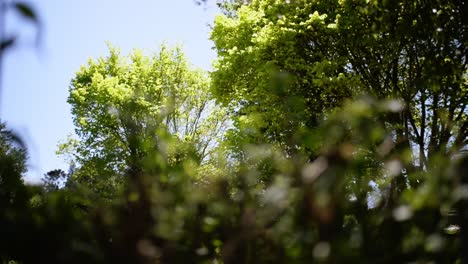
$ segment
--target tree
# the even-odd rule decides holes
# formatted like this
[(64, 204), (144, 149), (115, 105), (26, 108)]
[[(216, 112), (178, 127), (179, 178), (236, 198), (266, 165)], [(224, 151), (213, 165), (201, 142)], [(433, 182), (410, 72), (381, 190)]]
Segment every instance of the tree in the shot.
[[(280, 142), (284, 145), (299, 147), (298, 141), (286, 142), (303, 130), (314, 129), (324, 113), (342, 104), (343, 100), (366, 94), (382, 99), (400, 99), (405, 110), (402, 114), (388, 115), (387, 126), (395, 132), (394, 143), (405, 149), (410, 149), (418, 158), (407, 164), (410, 171), (415, 165), (424, 169), (441, 156), (454, 155), (468, 145), (467, 72), (466, 23), (463, 23), (463, 2), (439, 1), (429, 4), (424, 1), (409, 2), (365, 1), (258, 1), (226, 5), (227, 13), (216, 18), (212, 34), (219, 56), (213, 75), (214, 89), (218, 99), (233, 106), (239, 119), (236, 126), (242, 126), (242, 122), (250, 122), (261, 132), (265, 132), (268, 142)], [(265, 110), (270, 105), (276, 105), (275, 110)], [(236, 71), (238, 78), (229, 78)]]
[(43, 178), (42, 180), (44, 189), (49, 192), (56, 191), (65, 186), (66, 184), (66, 180), (69, 176), (63, 170), (57, 169), (58, 170), (53, 170), (46, 173)]
[(446, 155), (460, 151), (468, 144), (467, 109), (467, 70), (466, 25), (463, 21), (463, 2), (437, 1), (430, 4), (422, 0), (411, 3), (397, 2), (374, 2), (368, 6), (363, 3), (354, 3), (346, 2), (339, 7), (336, 15), (337, 33), (332, 38), (335, 43), (333, 50), (345, 57), (348, 63), (352, 66), (351, 71), (360, 78), (366, 92), (380, 98), (401, 98), (406, 106), (402, 116), (389, 118), (388, 122), (395, 126), (397, 141), (404, 142), (408, 148), (417, 148), (418, 165), (423, 168), (428, 167), (428, 160), (439, 154)]
[[(71, 155), (78, 168), (62, 189), (58, 180), (68, 177), (60, 170), (48, 172), (44, 188), (20, 185), (21, 158), (10, 158), (2, 165), (0, 187), (10, 179), (17, 188), (0, 189), (0, 201), (8, 209), (0, 212), (0, 261), (70, 263), (301, 263), (462, 263), (467, 260), (467, 201), (466, 104), (466, 50), (460, 15), (461, 4), (436, 0), (437, 10), (424, 1), (402, 2), (380, 1), (323, 1), (225, 0), (225, 15), (218, 18), (213, 33), (220, 56), (213, 77), (214, 91), (218, 100), (229, 106), (234, 116), (234, 128), (220, 138), (222, 155), (214, 151), (216, 145), (203, 140), (212, 135), (198, 125), (206, 122), (216, 129), (219, 115), (198, 114), (202, 110), (217, 110), (217, 105), (201, 108), (194, 100), (205, 79), (181, 61), (178, 51), (164, 48), (151, 59), (136, 52), (124, 58), (113, 48), (109, 57), (89, 62), (72, 81), (70, 98), (79, 140), (70, 139), (61, 149)], [(8, 133), (0, 134), (0, 157), (15, 153), (14, 138)], [(112, 197), (110, 204), (83, 197), (89, 193), (80, 184), (93, 188), (96, 197)], [(213, 168), (221, 177), (205, 177)], [(15, 177), (3, 177), (13, 171)]]
[[(251, 122), (265, 138), (269, 142), (277, 142), (289, 149), (297, 149), (300, 144), (292, 139), (304, 128), (316, 127), (321, 116), (326, 111), (342, 104), (344, 99), (350, 98), (356, 88), (356, 82), (346, 71), (346, 62), (336, 54), (323, 49), (313, 43), (317, 35), (331, 31), (326, 26), (327, 15), (316, 12), (316, 4), (305, 1), (252, 1), (252, 3), (233, 7), (228, 13), (235, 12), (235, 15), (221, 15), (216, 18), (211, 36), (219, 56), (212, 75), (214, 93), (220, 101), (231, 106), (238, 116), (244, 116), (239, 122)], [(331, 45), (331, 40), (326, 35), (320, 38), (324, 45)]]
[[(305, 197), (334, 197), (323, 207), (316, 204), (306, 205), (299, 211), (307, 215), (307, 206), (312, 206), (310, 214), (318, 214), (319, 238), (340, 237), (333, 232), (352, 218), (359, 222), (350, 229), (364, 230), (364, 240), (371, 241), (373, 235), (380, 234), (388, 239), (375, 247), (367, 242), (361, 247), (365, 252), (394, 247), (405, 241), (406, 232), (422, 229), (428, 233), (444, 234), (440, 226), (447, 222), (446, 208), (453, 208), (451, 186), (439, 190), (438, 186), (449, 186), (455, 179), (439, 166), (450, 167), (451, 159), (467, 147), (467, 104), (466, 25), (463, 21), (464, 2), (438, 1), (429, 3), (424, 1), (279, 1), (258, 0), (226, 6), (225, 14), (216, 18), (212, 34), (219, 57), (213, 73), (214, 92), (219, 100), (229, 105), (234, 113), (235, 128), (230, 136), (241, 158), (249, 153), (237, 143), (272, 143), (281, 145), (292, 161), (298, 157), (293, 153), (302, 153), (312, 162), (311, 171), (330, 168), (329, 173), (321, 173), (314, 187), (303, 187)], [(405, 227), (397, 223), (399, 218), (385, 217), (389, 210), (397, 215), (401, 210), (415, 210), (414, 220)], [(343, 108), (343, 102), (361, 97), (364, 93), (383, 101), (380, 107), (369, 107), (368, 103), (357, 103)], [(370, 184), (377, 184), (377, 192), (384, 198), (373, 210), (369, 210), (367, 202), (371, 191)], [(395, 259), (410, 258), (403, 245), (393, 251)], [(327, 226), (320, 227), (321, 217), (328, 217), (326, 212), (334, 213)], [(372, 226), (381, 216), (387, 227)], [(389, 111), (378, 117), (373, 114), (385, 108)], [(424, 216), (432, 218), (432, 222), (425, 222)], [(447, 241), (445, 250), (454, 245)], [(417, 239), (423, 241), (426, 236), (421, 234)], [(350, 203), (349, 197), (355, 198), (356, 202)]]
[[(104, 195), (110, 195), (124, 181), (122, 173), (130, 167), (132, 160), (142, 159), (145, 155), (145, 151), (151, 151), (155, 148), (164, 149), (174, 162), (180, 159), (178, 151), (195, 153), (196, 163), (207, 164), (217, 143), (222, 136), (227, 120), (224, 111), (211, 100), (209, 89), (209, 80), (204, 72), (189, 65), (180, 48), (169, 48), (163, 45), (157, 54), (151, 57), (146, 57), (139, 51), (135, 51), (128, 57), (121, 56), (118, 50), (111, 47), (109, 57), (89, 62), (87, 66), (81, 68), (72, 81), (68, 101), (71, 105), (74, 122), (79, 140), (70, 140), (60, 148), (73, 152), (77, 167), (73, 177)], [(167, 131), (180, 146), (164, 146), (167, 142), (159, 138)]]
[(18, 140), (14, 133), (6, 129), (6, 125), (4, 123), (0, 123), (0, 176), (0, 205), (5, 212), (27, 201), (27, 191), (22, 179), (23, 174), (26, 172), (26, 161), (27, 155), (25, 150)]

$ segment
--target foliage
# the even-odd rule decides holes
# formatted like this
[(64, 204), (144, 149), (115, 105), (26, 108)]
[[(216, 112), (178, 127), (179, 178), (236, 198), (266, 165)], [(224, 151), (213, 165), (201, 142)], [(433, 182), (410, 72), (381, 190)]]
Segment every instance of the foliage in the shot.
[[(216, 18), (211, 37), (219, 54), (210, 81), (204, 73), (190, 67), (178, 49), (163, 48), (151, 58), (136, 52), (125, 58), (112, 47), (108, 57), (89, 62), (72, 81), (69, 98), (79, 139), (70, 139), (60, 147), (74, 165), (68, 173), (58, 170), (47, 173), (42, 187), (25, 186), (21, 181), (24, 165), (24, 152), (12, 145), (7, 132), (1, 134), (2, 165), (0, 201), (6, 208), (0, 215), (0, 256), (2, 260), (103, 263), (399, 263), (468, 263), (468, 201), (467, 109), (466, 26), (462, 20), (462, 3), (439, 0), (433, 1), (299, 1), (253, 0), (249, 1), (222, 1), (223, 14)], [(211, 92), (228, 110), (212, 102)], [(233, 127), (228, 125), (227, 112)]]
[[(1, 24), (0, 29), (0, 56), (7, 49), (15, 44), (16, 40), (16, 36), (4, 36), (4, 25), (5, 21), (6, 13), (11, 10), (19, 14), (23, 19), (28, 20), (34, 23), (38, 30), (40, 29), (40, 20), (37, 13), (31, 5), (27, 3), (20, 1), (6, 1), (2, 0), (0, 3), (0, 20)], [(40, 36), (39, 32), (37, 36)]]
[(6, 129), (6, 125), (3, 123), (0, 124), (0, 163), (1, 161), (0, 182), (1, 186), (0, 191), (0, 204), (2, 208), (6, 209), (10, 207), (15, 207), (15, 202), (24, 200), (25, 191), (21, 177), (21, 176), (26, 170), (26, 153), (24, 149), (18, 146), (16, 141), (12, 132)]
[(17, 35), (13, 34), (6, 34), (5, 29), (6, 20), (7, 14), (10, 14), (10, 12), (16, 13), (23, 19), (27, 21), (32, 22), (36, 29), (37, 33), (36, 41), (38, 44), (41, 34), (41, 22), (39, 17), (37, 13), (33, 7), (28, 3), (21, 1), (12, 1), (0, 0), (0, 93), (2, 90), (2, 85), (1, 81), (2, 79), (3, 55), (6, 51), (17, 43)]
[[(316, 158), (317, 142), (310, 146), (304, 138), (308, 131), (315, 129), (320, 119), (341, 106), (345, 99), (367, 94), (379, 99), (396, 99), (388, 102), (395, 108), (404, 109), (397, 114), (387, 114), (385, 120), (385, 130), (390, 131), (394, 137), (391, 141), (400, 152), (404, 163), (404, 180), (392, 183), (392, 189), (404, 190), (406, 182), (413, 188), (420, 183), (420, 179), (409, 177), (410, 172), (425, 170), (444, 156), (452, 156), (466, 148), (468, 143), (467, 74), (466, 24), (462, 19), (463, 2), (437, 1), (435, 5), (422, 1), (404, 2), (370, 1), (267, 1), (257, 0), (245, 5), (240, 1), (227, 1), (225, 14), (216, 18), (211, 38), (214, 42), (219, 55), (212, 77), (214, 93), (219, 100), (231, 106), (236, 128), (228, 134), (231, 141), (268, 142), (281, 145), (290, 153), (298, 152), (304, 153), (312, 159)], [(237, 157), (242, 157), (242, 150), (234, 148)]]
[[(212, 101), (209, 92), (209, 81), (205, 73), (190, 66), (179, 48), (169, 48), (163, 45), (159, 51), (151, 57), (146, 57), (139, 51), (135, 51), (128, 57), (122, 57), (117, 49), (110, 47), (110, 56), (94, 61), (90, 60), (87, 66), (81, 68), (72, 81), (69, 99), (79, 140), (70, 139), (60, 146), (59, 152), (73, 155), (72, 165), (76, 166), (73, 175), (74, 180), (95, 190), (105, 196), (111, 197), (124, 180), (123, 174), (131, 165), (131, 160), (141, 158), (155, 143), (160, 148), (166, 148), (173, 163), (182, 157), (177, 151), (196, 152), (196, 163), (208, 164), (218, 140), (222, 139), (222, 134), (226, 124), (225, 112)], [(185, 145), (184, 150), (165, 145), (157, 138), (166, 132), (170, 133), (177, 139), (174, 144)], [(137, 145), (133, 135), (141, 137), (142, 145)]]
[[(301, 144), (293, 139), (302, 129), (316, 126), (324, 110), (331, 109), (338, 106), (356, 90), (356, 80), (346, 72), (346, 61), (337, 56), (312, 44), (316, 36), (327, 32), (325, 21), (327, 15), (314, 12), (315, 4), (302, 1), (254, 1), (249, 5), (244, 5), (237, 9), (235, 16), (220, 16), (216, 18), (211, 38), (214, 42), (219, 55), (213, 74), (213, 90), (218, 99), (230, 105), (237, 114), (245, 117), (239, 123), (253, 122), (253, 126), (257, 127), (267, 142), (278, 142), (288, 148), (295, 149)], [(325, 34), (321, 39), (328, 42), (323, 45), (330, 45), (331, 41)]]
[[(284, 144), (302, 127), (314, 127), (323, 110), (331, 109), (342, 103), (343, 99), (364, 93), (380, 98), (401, 98), (407, 107), (400, 117), (392, 116), (388, 121), (398, 135), (400, 141), (406, 141), (407, 147), (418, 148), (419, 166), (426, 166), (429, 156), (440, 150), (447, 152), (460, 150), (467, 144), (466, 81), (466, 25), (462, 20), (462, 3), (439, 1), (434, 5), (423, 1), (391, 3), (376, 1), (254, 1), (247, 5), (228, 5), (227, 10), (236, 14), (216, 17), (212, 37), (219, 55), (213, 75), (215, 93), (218, 99), (231, 105), (239, 115), (253, 115), (260, 130), (266, 134), (268, 142), (279, 140)], [(276, 85), (270, 84), (272, 71), (277, 76)], [(277, 111), (270, 111), (269, 105), (275, 105)], [(288, 90), (277, 90), (282, 87)]]
[[(0, 126), (0, 239), (0, 261), (5, 262), (9, 260), (19, 260), (29, 263), (35, 262), (72, 263), (78, 263), (92, 259), (93, 249), (86, 247), (92, 245), (84, 216), (74, 205), (74, 198), (69, 194), (58, 192), (46, 196), (41, 188), (34, 186), (26, 186), (23, 182), (22, 177), (26, 170), (26, 153), (12, 132), (7, 130), (3, 122)], [(81, 244), (84, 240), (88, 244)]]

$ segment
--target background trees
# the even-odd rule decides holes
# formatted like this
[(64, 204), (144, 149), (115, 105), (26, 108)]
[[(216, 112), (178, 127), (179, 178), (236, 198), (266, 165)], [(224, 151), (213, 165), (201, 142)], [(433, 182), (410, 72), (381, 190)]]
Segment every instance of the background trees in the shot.
[[(10, 138), (0, 141), (8, 161), (4, 171), (14, 173), (13, 186), (0, 189), (1, 201), (9, 209), (0, 216), (7, 237), (16, 243), (3, 243), (1, 258), (28, 261), (46, 258), (47, 253), (52, 254), (51, 262), (83, 261), (91, 262), (160, 263), (309, 263), (423, 263), (427, 262), (448, 263), (466, 262), (466, 234), (467, 190), (466, 167), (467, 109), (466, 27), (462, 20), (463, 3), (434, 1), (436, 8), (425, 1), (402, 2), (374, 1), (255, 1), (224, 1), (224, 14), (216, 19), (211, 37), (219, 54), (210, 83), (204, 73), (190, 67), (178, 49), (164, 47), (151, 58), (136, 52), (125, 58), (112, 48), (109, 56), (83, 66), (72, 81), (69, 98), (79, 139), (62, 144), (62, 151), (72, 155), (77, 168), (63, 189), (56, 181), (67, 176), (62, 170), (48, 173), (43, 188), (24, 186), (20, 180), (23, 152), (12, 147)], [(211, 92), (228, 110), (234, 126), (227, 127), (225, 110), (211, 101)], [(19, 245), (24, 243), (26, 252), (33, 252), (35, 258), (21, 254)], [(62, 234), (57, 241), (49, 239), (46, 235), (54, 232)], [(33, 244), (27, 243), (30, 234), (36, 234)], [(40, 252), (34, 248), (34, 244), (41, 244)], [(8, 183), (2, 173), (1, 184)]]
[[(447, 152), (453, 147), (456, 151), (466, 146), (466, 107), (461, 98), (466, 97), (466, 26), (462, 20), (463, 3), (441, 2), (430, 4), (423, 1), (408, 3), (390, 3), (375, 1), (323, 1), (319, 2), (297, 1), (252, 1), (252, 4), (226, 3), (226, 15), (217, 17), (211, 37), (215, 44), (219, 56), (213, 75), (215, 93), (219, 99), (235, 107), (242, 116), (252, 111), (262, 122), (269, 141), (279, 140), (284, 143), (301, 126), (314, 127), (323, 112), (342, 104), (344, 99), (365, 93), (381, 98), (401, 98), (406, 106), (403, 116), (390, 118), (388, 123), (397, 126), (398, 141), (405, 141), (408, 148), (418, 147), (418, 159), (422, 166), (427, 165), (428, 156), (442, 149)], [(272, 104), (276, 105), (277, 112), (261, 110)], [(271, 82), (272, 76), (277, 79), (274, 86)], [(237, 78), (229, 78), (235, 70)]]
[[(2, 123), (0, 127), (0, 228), (0, 258), (2, 262), (13, 260), (18, 260), (28, 263), (37, 261), (44, 262), (62, 263), (66, 262), (73, 263), (92, 260), (93, 251), (89, 228), (88, 221), (81, 210), (76, 205), (80, 203), (72, 194), (57, 190), (53, 192), (46, 193), (41, 187), (25, 185), (22, 178), (26, 170), (26, 152), (21, 143)], [(85, 247), (78, 249), (80, 245)]]
[[(269, 142), (278, 142), (293, 149), (298, 148), (300, 143), (291, 141), (301, 129), (317, 126), (321, 115), (326, 111), (342, 104), (345, 98), (349, 98), (358, 90), (355, 79), (346, 72), (347, 61), (331, 50), (326, 48), (332, 46), (332, 40), (329, 33), (332, 29), (328, 27), (328, 14), (318, 9), (316, 3), (304, 1), (254, 1), (250, 4), (239, 7), (227, 5), (229, 15), (216, 17), (211, 37), (219, 54), (213, 74), (214, 92), (219, 100), (228, 103), (242, 115), (256, 119), (258, 128)], [(325, 7), (329, 10), (334, 10), (332, 2)], [(235, 74), (236, 78), (228, 78)], [(276, 107), (271, 109), (271, 104)]]
[[(386, 116), (385, 127), (392, 135), (391, 141), (402, 153), (405, 170), (397, 188), (404, 189), (405, 181), (412, 186), (419, 184), (419, 179), (409, 179), (407, 172), (416, 170), (415, 166), (423, 170), (440, 162), (440, 158), (454, 155), (466, 147), (468, 139), (466, 98), (467, 94), (467, 75), (466, 23), (462, 22), (463, 3), (439, 1), (429, 4), (424, 1), (390, 3), (378, 1), (251, 1), (250, 5), (227, 0), (224, 5), (225, 14), (216, 18), (211, 38), (215, 44), (219, 57), (213, 73), (213, 89), (218, 99), (230, 105), (235, 113), (237, 127), (250, 126), (267, 142), (280, 144), (290, 151), (294, 149), (307, 153), (311, 158), (315, 158), (317, 147), (315, 143), (311, 145), (303, 138), (304, 131), (315, 129), (322, 118), (351, 98), (365, 94), (381, 99), (399, 99), (391, 103), (397, 109), (401, 107), (404, 111)], [(245, 137), (238, 129), (234, 138)], [(236, 71), (238, 78), (228, 78)], [(269, 105), (275, 105), (275, 109), (270, 109)]]
[[(128, 57), (121, 56), (118, 50), (111, 47), (109, 57), (89, 62), (88, 66), (81, 68), (72, 81), (69, 100), (79, 140), (70, 139), (61, 146), (61, 150), (73, 156), (75, 167), (72, 178), (102, 193), (112, 193), (123, 180), (123, 174), (131, 166), (134, 161), (145, 157), (147, 151), (153, 151), (153, 148), (163, 148), (171, 162), (180, 162), (188, 152), (194, 155), (196, 164), (209, 164), (212, 152), (223, 135), (227, 120), (222, 108), (216, 105), (209, 93), (209, 80), (205, 73), (189, 64), (179, 48), (170, 48), (164, 45), (151, 58), (136, 50)], [(159, 138), (168, 132), (176, 142), (168, 145)]]
[(6, 129), (6, 125), (3, 123), (0, 124), (0, 159), (1, 165), (0, 184), (1, 182), (0, 195), (1, 207), (7, 210), (12, 207), (14, 208), (19, 203), (25, 203), (26, 189), (21, 178), (22, 174), (26, 171), (26, 152), (15, 138), (14, 134), (10, 131)]

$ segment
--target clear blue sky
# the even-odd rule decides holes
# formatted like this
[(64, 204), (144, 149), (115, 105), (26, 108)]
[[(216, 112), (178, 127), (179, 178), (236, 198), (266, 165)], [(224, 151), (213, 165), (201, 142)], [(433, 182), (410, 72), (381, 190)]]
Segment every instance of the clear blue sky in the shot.
[(212, 61), (217, 54), (210, 48), (214, 45), (209, 41), (209, 27), (217, 11), (214, 0), (205, 5), (199, 6), (192, 0), (69, 0), (65, 1), (55, 0), (29, 1), (36, 9), (42, 21), (42, 39), (39, 47), (34, 47), (34, 30), (30, 24), (20, 20), (11, 13), (7, 18), (7, 28), (9, 32), (16, 32), (20, 36), (18, 45), (6, 53), (3, 62), (3, 80), (1, 100), (1, 119), (22, 136), (29, 148), (29, 171), (25, 180), (37, 182), (43, 174), (50, 170), (60, 168), (66, 171), (68, 167), (63, 160), (55, 155), (58, 142), (65, 139), (74, 129), (70, 112), (70, 108), (66, 102), (69, 83), (75, 72), (91, 58), (107, 55), (106, 40), (121, 48), (123, 54), (135, 48), (153, 51), (164, 41), (182, 44), (187, 55), (192, 63), (205, 69), (209, 69)]

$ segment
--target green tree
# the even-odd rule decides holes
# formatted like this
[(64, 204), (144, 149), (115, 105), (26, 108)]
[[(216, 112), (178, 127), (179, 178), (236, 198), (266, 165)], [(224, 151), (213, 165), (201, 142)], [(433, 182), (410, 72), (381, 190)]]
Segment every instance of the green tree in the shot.
[(90, 238), (87, 227), (88, 221), (80, 210), (76, 208), (77, 200), (71, 195), (57, 192), (45, 195), (41, 187), (26, 185), (23, 181), (23, 177), (26, 170), (26, 150), (14, 133), (6, 129), (5, 123), (0, 123), (0, 130), (0, 261), (5, 263), (11, 260), (16, 260), (22, 263), (38, 262), (61, 263), (65, 262), (77, 263), (94, 259), (92, 250), (85, 253), (81, 252), (75, 248), (77, 244), (81, 244), (84, 248), (91, 246), (93, 242)]
[[(227, 118), (223, 109), (215, 104), (209, 92), (209, 79), (203, 71), (195, 68), (189, 64), (179, 48), (169, 48), (163, 45), (159, 51), (151, 57), (146, 57), (139, 51), (135, 51), (128, 57), (121, 56), (116, 48), (110, 48), (110, 55), (106, 58), (101, 58), (96, 61), (90, 60), (87, 66), (80, 68), (72, 82), (68, 101), (72, 107), (72, 113), (79, 140), (70, 139), (67, 143), (60, 146), (62, 152), (72, 153), (72, 159), (77, 167), (73, 175), (75, 179), (106, 196), (112, 194), (124, 180), (123, 174), (131, 165), (132, 160), (142, 159), (151, 148), (164, 149), (169, 157), (174, 163), (181, 159), (184, 151), (195, 153), (195, 164), (209, 164), (214, 150), (226, 126)], [(178, 144), (173, 146), (157, 138), (168, 132)]]
[[(331, 30), (327, 26), (327, 15), (316, 11), (316, 3), (304, 1), (252, 1), (252, 3), (234, 7), (230, 11), (236, 14), (216, 16), (211, 37), (215, 44), (218, 56), (212, 76), (214, 93), (220, 101), (231, 106), (242, 118), (237, 121), (241, 127), (243, 123), (251, 124), (267, 142), (277, 142), (287, 149), (297, 149), (300, 144), (293, 138), (304, 128), (316, 127), (323, 112), (342, 104), (344, 99), (350, 97), (357, 86), (356, 82), (346, 71), (346, 62), (336, 54), (314, 44), (316, 36)], [(332, 41), (326, 35), (319, 39), (326, 45), (331, 45)]]
[(459, 151), (468, 144), (467, 85), (467, 64), (466, 33), (467, 27), (463, 20), (463, 2), (437, 1), (430, 4), (422, 0), (411, 3), (397, 2), (371, 2), (369, 6), (362, 2), (352, 3), (345, 0), (338, 8), (335, 16), (337, 31), (333, 39), (335, 43), (333, 50), (343, 55), (352, 67), (352, 73), (358, 76), (366, 92), (378, 98), (400, 98), (406, 106), (404, 112), (398, 117), (390, 117), (388, 121), (394, 126), (398, 141), (405, 142), (408, 148), (416, 148), (418, 165), (422, 168), (428, 167), (428, 161), (437, 154), (450, 155)]
[[(288, 160), (297, 162), (294, 153), (305, 153), (305, 160), (316, 160), (310, 165), (304, 164), (317, 179), (309, 186), (307, 182), (293, 180), (299, 187), (302, 197), (317, 201), (306, 205), (296, 204), (298, 221), (291, 226), (291, 230), (302, 227), (313, 234), (319, 233), (316, 239), (325, 239), (333, 249), (341, 239), (336, 230), (347, 232), (345, 240), (357, 230), (362, 231), (361, 257), (371, 260), (374, 251), (385, 252), (393, 247), (392, 253), (384, 262), (411, 257), (411, 253), (423, 260), (423, 242), (432, 231), (437, 238), (445, 235), (442, 226), (448, 222), (447, 214), (456, 199), (451, 194), (456, 177), (440, 167), (451, 168), (451, 159), (467, 147), (467, 104), (466, 25), (463, 21), (464, 2), (438, 1), (429, 3), (424, 1), (283, 1), (256, 0), (243, 3), (234, 0), (235, 5), (225, 5), (225, 14), (216, 18), (212, 34), (219, 57), (212, 75), (214, 92), (218, 99), (232, 108), (235, 128), (228, 134), (243, 165), (250, 152), (242, 144), (279, 143), (288, 154)], [(342, 106), (346, 99), (356, 99), (364, 94), (379, 98), (381, 106), (369, 105), (367, 101)], [(372, 189), (369, 184), (378, 186), (373, 194), (384, 198), (370, 210), (368, 203)], [(414, 217), (406, 226), (399, 223), (402, 215), (414, 209)], [(439, 252), (453, 250), (453, 240), (448, 239)], [(287, 253), (304, 250), (308, 247), (306, 241), (296, 248), (288, 248)], [(375, 234), (386, 238), (382, 244), (372, 245)], [(442, 258), (437, 252), (431, 252), (428, 258)], [(339, 255), (350, 257), (343, 246)], [(312, 216), (314, 225), (302, 219)], [(270, 170), (266, 174), (273, 175), (282, 169)]]
[[(216, 18), (211, 36), (219, 55), (213, 74), (213, 88), (219, 100), (232, 106), (233, 111), (237, 113), (236, 127), (250, 126), (269, 142), (279, 142), (288, 148), (302, 148), (313, 154), (314, 147), (304, 146), (304, 141), (292, 139), (304, 130), (314, 129), (323, 115), (343, 103), (344, 99), (367, 94), (380, 99), (399, 99), (402, 103), (393, 102), (395, 107), (405, 107), (402, 113), (388, 116), (387, 127), (394, 131), (393, 143), (399, 145), (401, 149), (409, 149), (407, 169), (426, 168), (440, 157), (457, 153), (468, 145), (467, 74), (466, 24), (462, 19), (463, 2), (439, 1), (429, 4), (424, 1), (407, 2), (369, 1), (279, 1), (259, 0), (245, 3), (233, 1), (223, 6), (227, 13)], [(235, 138), (246, 138), (237, 131)], [(417, 180), (410, 180), (411, 184), (417, 184)]]
[(26, 166), (26, 161), (27, 155), (25, 150), (22, 146), (18, 144), (20, 142), (11, 131), (7, 130), (5, 123), (0, 123), (0, 160), (1, 164), (0, 177), (0, 205), (2, 209), (6, 211), (24, 203), (27, 199), (27, 191), (22, 178), (27, 169)]
[[(71, 139), (61, 148), (79, 168), (61, 190), (58, 180), (68, 177), (60, 170), (48, 172), (42, 189), (21, 184), (21, 157), (9, 133), (0, 134), (0, 153), (9, 161), (2, 164), (0, 187), (14, 186), (0, 190), (0, 200), (7, 210), (0, 210), (0, 257), (2, 261), (69, 263), (342, 263), (462, 263), (467, 261), (467, 218), (466, 93), (466, 44), (461, 14), (462, 4), (435, 0), (436, 8), (425, 1), (323, 1), (225, 0), (224, 15), (217, 18), (212, 35), (220, 55), (213, 74), (214, 94), (234, 115), (234, 128), (220, 138), (220, 152), (215, 151), (217, 143), (206, 143), (203, 138), (213, 137), (224, 113), (214, 105), (202, 108), (199, 95), (209, 94), (203, 74), (190, 68), (177, 50), (164, 48), (151, 59), (136, 52), (124, 58), (113, 48), (109, 57), (93, 61), (79, 71), (72, 81), (70, 97), (79, 140)], [(111, 205), (87, 198), (87, 190), (79, 184), (90, 188), (99, 196), (112, 198)], [(214, 173), (223, 177), (205, 177)], [(211, 114), (198, 114), (202, 109)]]

